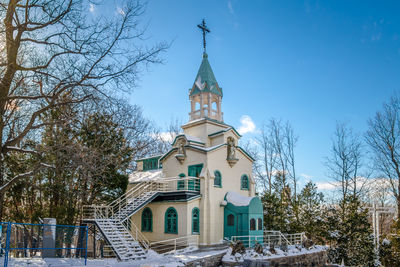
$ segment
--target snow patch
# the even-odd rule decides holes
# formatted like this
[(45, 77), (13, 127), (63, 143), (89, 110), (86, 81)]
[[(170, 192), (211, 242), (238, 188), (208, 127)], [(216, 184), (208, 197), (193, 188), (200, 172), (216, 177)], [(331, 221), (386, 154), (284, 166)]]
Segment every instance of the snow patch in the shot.
[(129, 175), (129, 181), (130, 183), (148, 181), (156, 181), (161, 179), (162, 177), (162, 170), (160, 169), (158, 170), (140, 171), (136, 171)]
[(236, 206), (248, 206), (253, 198), (254, 197), (249, 197), (243, 196), (237, 193), (229, 190), (226, 196), (226, 201)]

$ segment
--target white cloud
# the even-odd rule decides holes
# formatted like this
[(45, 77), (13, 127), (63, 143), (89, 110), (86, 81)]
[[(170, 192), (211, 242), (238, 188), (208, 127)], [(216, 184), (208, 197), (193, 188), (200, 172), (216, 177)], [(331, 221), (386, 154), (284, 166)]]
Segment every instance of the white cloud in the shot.
[(254, 133), (256, 130), (256, 126), (251, 117), (247, 115), (243, 115), (240, 120), (241, 124), (238, 129), (238, 132), (243, 135), (243, 134), (250, 133)]
[(95, 10), (95, 5), (92, 3), (90, 3), (89, 6), (89, 10), (92, 14)]
[(229, 0), (227, 4), (229, 12), (232, 14), (234, 14), (234, 10), (232, 4), (231, 0), (230, 2)]
[(120, 7), (117, 7), (117, 13), (123, 16), (125, 15), (125, 11)]
[(299, 175), (306, 179), (308, 179), (308, 180), (312, 178), (313, 176), (306, 174), (303, 173)]
[(316, 182), (316, 185), (319, 190), (332, 190), (336, 188), (337, 188), (338, 184), (337, 183), (327, 182)]

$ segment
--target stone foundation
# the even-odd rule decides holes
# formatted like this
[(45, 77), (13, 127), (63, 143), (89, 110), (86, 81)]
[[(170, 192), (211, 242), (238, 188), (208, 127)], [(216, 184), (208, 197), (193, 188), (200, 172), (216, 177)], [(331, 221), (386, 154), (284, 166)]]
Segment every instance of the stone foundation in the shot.
[(222, 262), (222, 258), (226, 253), (227, 252), (223, 252), (223, 253), (210, 256), (188, 262), (185, 263), (185, 266), (194, 267), (202, 266), (203, 267), (211, 267), (220, 266)]
[[(307, 254), (296, 255), (262, 260), (260, 259), (250, 260), (246, 260), (242, 263), (222, 262), (223, 267), (243, 266), (252, 267), (288, 267), (292, 266), (301, 267), (306, 267), (311, 266), (318, 267), (322, 267), (326, 266), (327, 260), (327, 252), (325, 251), (316, 252)], [(213, 266), (218, 266), (217, 264)]]

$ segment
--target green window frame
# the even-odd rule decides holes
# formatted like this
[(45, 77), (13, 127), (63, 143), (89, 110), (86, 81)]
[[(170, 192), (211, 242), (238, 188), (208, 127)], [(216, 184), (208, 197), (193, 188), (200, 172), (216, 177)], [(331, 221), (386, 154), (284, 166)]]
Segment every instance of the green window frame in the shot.
[(152, 232), (152, 227), (153, 217), (151, 209), (148, 207), (147, 207), (143, 210), (141, 219), (142, 223), (141, 226), (142, 231), (147, 232)]
[[(195, 177), (199, 177), (201, 173), (203, 166), (203, 164), (195, 164), (197, 165), (192, 165), (188, 166), (188, 176)], [(188, 190), (196, 191), (200, 191), (200, 185), (199, 181), (198, 181), (191, 179), (189, 180), (188, 181)]]
[(263, 230), (262, 227), (263, 229), (262, 220), (261, 218), (258, 218), (258, 230)]
[(200, 232), (200, 211), (197, 207), (192, 209), (192, 234), (199, 234)]
[(170, 207), (166, 210), (165, 215), (165, 233), (176, 234), (178, 234), (178, 214), (175, 208), (171, 207)]
[(244, 174), (243, 176), (242, 174), (241, 181), (241, 189), (244, 190), (249, 190), (249, 180), (248, 176)]
[(250, 229), (251, 231), (255, 231), (256, 229), (256, 220), (253, 218), (251, 218), (250, 221)]
[[(177, 190), (184, 190), (185, 188), (185, 180), (179, 181), (178, 179), (177, 186)], [(180, 174), (179, 175), (180, 178), (184, 178), (187, 176), (183, 173), (182, 173)]]
[(229, 214), (227, 217), (227, 225), (230, 226), (234, 226), (235, 222), (235, 216), (233, 214)]
[(221, 173), (217, 170), (215, 171), (214, 172), (214, 186), (217, 187), (222, 187), (222, 178)]

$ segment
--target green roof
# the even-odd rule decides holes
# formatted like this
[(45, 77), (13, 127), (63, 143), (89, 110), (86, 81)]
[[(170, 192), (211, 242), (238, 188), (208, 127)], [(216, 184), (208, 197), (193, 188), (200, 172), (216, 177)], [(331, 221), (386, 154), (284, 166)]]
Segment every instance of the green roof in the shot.
[(218, 95), (222, 97), (223, 95), (222, 90), (219, 86), (217, 82), (209, 62), (208, 60), (208, 56), (205, 52), (203, 55), (203, 59), (202, 61), (199, 69), (193, 86), (190, 91), (190, 96), (198, 94), (202, 92), (210, 92)]

